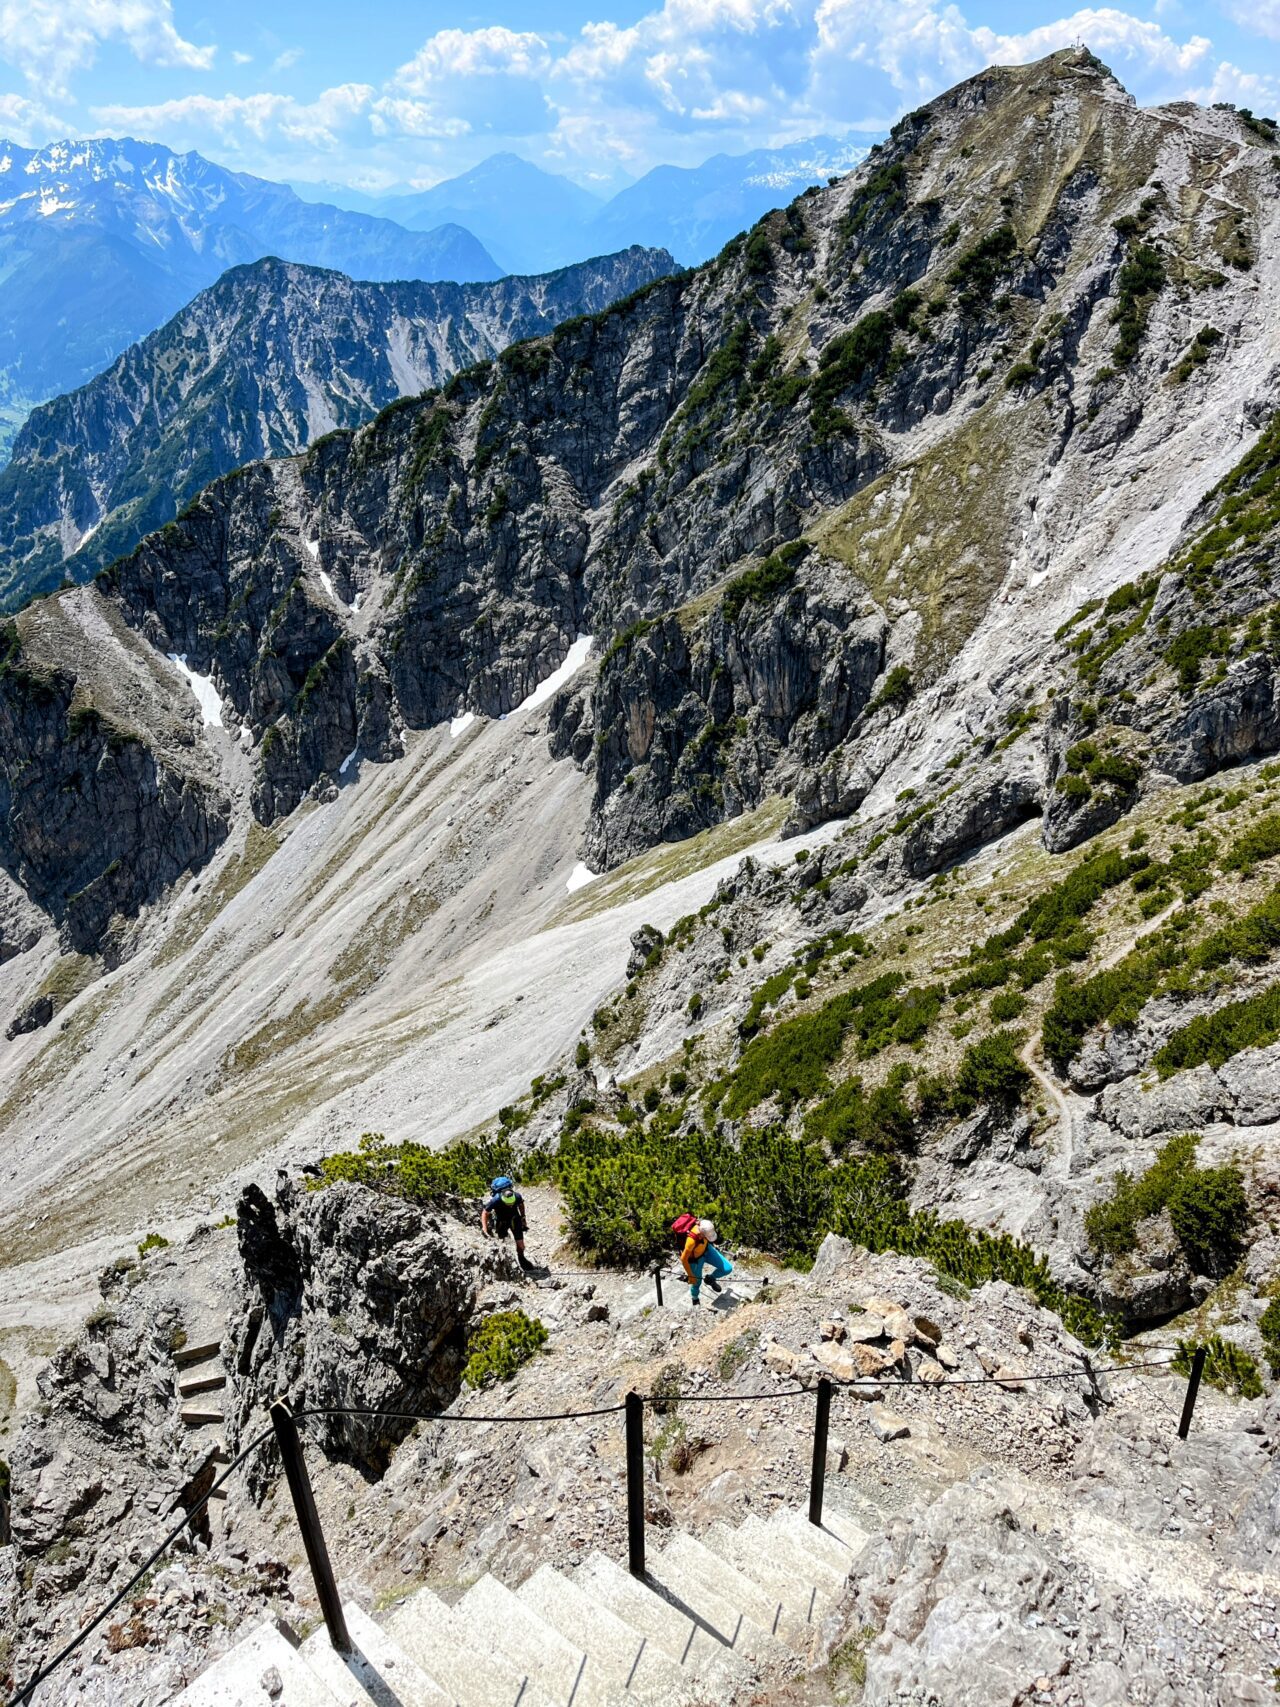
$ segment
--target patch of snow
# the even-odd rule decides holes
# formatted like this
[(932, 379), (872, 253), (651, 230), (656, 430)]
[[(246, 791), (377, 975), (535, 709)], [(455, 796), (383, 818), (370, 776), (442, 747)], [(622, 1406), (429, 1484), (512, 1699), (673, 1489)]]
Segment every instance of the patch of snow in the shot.
[(357, 757), (358, 751), (358, 747), (350, 752), (342, 762), (339, 768), (340, 775), (345, 775)]
[(353, 614), (358, 613), (360, 608), (362, 594), (357, 593), (350, 607)]
[(325, 589), (331, 598), (338, 602), (336, 592), (331, 577), (323, 570), (319, 571), (320, 578)]
[(315, 560), (319, 555), (319, 541), (305, 540), (304, 543), (306, 548)]
[(572, 893), (595, 880), (598, 874), (592, 872), (582, 861), (578, 861), (575, 865), (566, 882), (566, 891)]
[(186, 678), (200, 706), (204, 727), (223, 727), (223, 702), (214, 685), (211, 676), (200, 675), (187, 665), (187, 655), (168, 654), (168, 658)]
[(450, 737), (456, 738), (475, 722), (475, 714), (468, 711), (450, 720)]
[(246, 751), (251, 750), (253, 743), (253, 733), (251, 727), (247, 724), (242, 726), (240, 733), (240, 741), (242, 748)]
[(79, 544), (82, 546), (91, 539), (98, 529), (100, 523), (94, 522), (85, 532), (81, 537)]
[(562, 664), (538, 685), (515, 709), (516, 714), (539, 707), (550, 699), (559, 688), (573, 676), (586, 660), (593, 644), (593, 636), (579, 635), (571, 645)]

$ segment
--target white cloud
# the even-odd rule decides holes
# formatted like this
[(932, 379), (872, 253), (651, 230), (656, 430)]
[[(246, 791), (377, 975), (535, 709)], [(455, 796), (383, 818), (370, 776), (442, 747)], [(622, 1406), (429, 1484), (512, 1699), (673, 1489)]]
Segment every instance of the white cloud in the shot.
[(253, 59), (253, 55), (239, 50), (233, 50), (231, 56), (233, 63), (240, 66), (252, 63)]
[(700, 121), (716, 123), (725, 122), (738, 122), (760, 116), (768, 111), (769, 103), (763, 96), (746, 94), (735, 90), (727, 90), (721, 92), (709, 106), (696, 107), (692, 109), (692, 117)]
[(148, 106), (102, 106), (92, 109), (95, 121), (108, 132), (128, 132), (185, 139), (205, 132), (231, 141), (246, 133), (260, 142), (273, 138), (331, 149), (338, 145), (340, 133), (370, 107), (377, 92), (369, 85), (347, 84), (328, 89), (308, 104), (288, 96), (266, 93), (244, 96), (185, 96)]
[(551, 67), (551, 53), (546, 39), (535, 33), (517, 33), (499, 25), (473, 30), (445, 29), (430, 37), (413, 59), (399, 69), (393, 80), (397, 86), (413, 94), (425, 94), (449, 79), (502, 76), (534, 79), (543, 76)]
[[(1044, 22), (1041, 6), (1022, 31), (998, 31), (979, 20), (990, 12), (964, 0), (648, 0), (650, 9), (621, 23), (604, 12), (570, 36), (499, 26), (439, 29), (377, 86), (343, 85), (306, 99), (275, 93), (216, 97), (186, 94), (147, 106), (97, 108), (100, 123), (158, 133), (179, 130), (187, 147), (215, 137), (222, 153), (272, 175), (328, 176), (334, 153), (343, 155), (345, 174), (436, 181), (498, 148), (511, 147), (580, 178), (637, 174), (660, 162), (695, 164), (715, 148), (735, 152), (828, 133), (839, 137), (883, 130), (900, 114), (988, 64), (1025, 62), (1081, 39), (1112, 65), (1141, 101), (1198, 94), (1270, 110), (1277, 105), (1265, 67), (1245, 73), (1185, 24), (1180, 0), (1148, 0), (1141, 17), (1116, 5), (1087, 5)], [(107, 37), (107, 18), (132, 19), (130, 40), (205, 65), (214, 51), (180, 43), (165, 0), (81, 0), (88, 46), (60, 48), (67, 66)], [(8, 53), (39, 54), (22, 0), (0, 0), (0, 17), (23, 20)], [(1252, 26), (1280, 34), (1280, 0), (1258, 0)], [(33, 0), (36, 15), (48, 19), (73, 0)], [(277, 70), (294, 63), (297, 49), (276, 58)], [(1243, 11), (1250, 0), (1219, 0)], [(164, 19), (174, 39), (165, 47)], [(237, 66), (251, 56), (232, 52)]]
[(51, 98), (66, 98), (70, 77), (93, 63), (100, 45), (120, 41), (144, 64), (206, 71), (214, 64), (215, 46), (197, 46), (180, 35), (174, 23), (170, 0), (0, 0), (0, 55)]
[(291, 47), (278, 54), (272, 63), (272, 70), (277, 72), (289, 69), (303, 57), (303, 49), (296, 47)]
[(1280, 105), (1280, 80), (1273, 76), (1243, 71), (1229, 61), (1224, 61), (1215, 66), (1212, 80), (1203, 86), (1189, 92), (1191, 98), (1207, 106), (1219, 102), (1229, 102), (1237, 106), (1244, 106), (1267, 114), (1275, 112)]
[(1186, 75), (1201, 63), (1212, 45), (1199, 35), (1179, 43), (1156, 24), (1113, 8), (1087, 8), (1020, 34), (1002, 34), (983, 26), (971, 27), (955, 5), (937, 7), (928, 0), (892, 4), (885, 0), (821, 0), (816, 13), (815, 77), (829, 79), (841, 64), (855, 64), (882, 72), (905, 99), (921, 99), (990, 63), (1023, 64), (1081, 40), (1106, 60), (1143, 74)]
[(38, 145), (53, 135), (67, 135), (69, 128), (65, 121), (38, 103), (18, 94), (0, 94), (0, 129), (6, 139), (28, 146)]
[(459, 137), (469, 132), (470, 126), (465, 119), (442, 115), (433, 104), (405, 97), (382, 97), (374, 102), (370, 109), (370, 124), (375, 135), (442, 139)]
[(1275, 40), (1280, 39), (1280, 0), (1225, 0), (1223, 10), (1243, 30)]
[(1144, 70), (1184, 75), (1197, 67), (1211, 51), (1212, 43), (1204, 36), (1192, 36), (1180, 44), (1164, 32), (1157, 24), (1136, 18), (1116, 8), (1088, 8), (1056, 22), (1016, 35), (999, 35), (982, 27), (973, 31), (974, 42), (995, 63), (1024, 63), (1082, 40), (1100, 57)]

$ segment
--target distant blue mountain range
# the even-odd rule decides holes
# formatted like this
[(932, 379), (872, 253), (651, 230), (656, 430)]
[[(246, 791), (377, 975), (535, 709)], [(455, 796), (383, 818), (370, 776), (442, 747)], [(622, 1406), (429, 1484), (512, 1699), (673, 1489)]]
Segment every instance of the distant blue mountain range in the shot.
[(385, 218), (303, 201), (289, 187), (221, 168), (194, 153), (178, 154), (157, 144), (108, 139), (55, 143), (35, 151), (0, 141), (0, 410), (9, 430), (0, 432), (0, 452), (33, 403), (81, 385), (231, 267), (273, 254), (298, 262), (333, 268), (366, 280), (489, 281), (504, 271), (469, 231), (453, 226), (411, 232)]
[(538, 271), (638, 244), (666, 248), (684, 265), (694, 265), (714, 255), (731, 237), (809, 186), (850, 170), (866, 155), (866, 147), (829, 137), (817, 137), (775, 149), (764, 149), (738, 156), (719, 154), (693, 169), (661, 165), (605, 202), (563, 176), (546, 171), (511, 153), (495, 154), (467, 172), (424, 191), (373, 199), (326, 185), (324, 193), (421, 231), (450, 222), (468, 228), (503, 266), (519, 272)]
[(425, 191), (374, 199), (332, 185), (292, 187), (225, 169), (197, 155), (130, 139), (67, 140), (35, 150), (0, 141), (0, 466), (33, 405), (83, 385), (232, 267), (270, 257), (332, 269), (362, 281), (486, 282), (508, 273), (539, 273), (638, 245), (668, 250), (681, 265), (694, 265), (719, 250), (730, 237), (803, 189), (854, 166), (866, 149), (824, 137), (740, 156), (718, 155), (697, 168), (659, 167), (607, 200), (509, 153), (496, 154), (465, 173)]

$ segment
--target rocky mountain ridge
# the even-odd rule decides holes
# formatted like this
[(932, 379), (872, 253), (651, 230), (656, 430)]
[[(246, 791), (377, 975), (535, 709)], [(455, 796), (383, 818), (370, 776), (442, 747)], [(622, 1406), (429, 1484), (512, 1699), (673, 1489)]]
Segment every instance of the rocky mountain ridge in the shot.
[[(379, 759), (397, 751), (398, 733), (463, 714), (502, 715), (564, 656), (576, 632), (610, 635), (588, 726), (604, 757), (587, 847), (610, 861), (741, 809), (791, 765), (803, 822), (852, 808), (901, 754), (908, 782), (955, 738), (957, 724), (996, 713), (983, 668), (1010, 682), (1016, 649), (1034, 669), (1040, 631), (1080, 605), (1076, 586), (1103, 597), (1174, 552), (1204, 490), (1240, 456), (1227, 398), (1254, 422), (1267, 417), (1273, 371), (1260, 289), (1274, 253), (1275, 150), (1234, 115), (1179, 108), (1143, 113), (1088, 56), (1065, 54), (1023, 71), (990, 71), (910, 118), (863, 172), (774, 216), (712, 266), (525, 346), (295, 463), (263, 464), (208, 490), (171, 531), (151, 539), (65, 614), (77, 625), (106, 597), (132, 631), (217, 681), (226, 714), (257, 754), (256, 809), (267, 818), (288, 810), (354, 749)], [(644, 627), (672, 613), (707, 651), (705, 693), (727, 645), (743, 652), (734, 690), (661, 711), (634, 688), (610, 705), (613, 677), (652, 642)], [(841, 667), (857, 685), (833, 724), (817, 701), (822, 671), (786, 663), (771, 626), (806, 585), (799, 552), (827, 579), (846, 577)], [(886, 699), (873, 697), (854, 608), (883, 629)], [(1186, 224), (1180, 180), (1229, 178), (1241, 212), (1202, 194)], [(981, 161), (995, 131), (1021, 136), (1017, 185)], [(1194, 345), (1211, 297), (1219, 342)], [(684, 783), (655, 815), (652, 794), (671, 774)], [(15, 644), (31, 644), (45, 617), (24, 613)], [(1171, 472), (1195, 465), (1205, 472), (1192, 493)], [(1206, 259), (1174, 259), (1175, 240)]]
[(676, 267), (666, 253), (635, 249), (536, 277), (510, 277), (491, 284), (359, 283), (339, 274), (270, 259), (230, 270), (163, 327), (129, 349), (84, 388), (36, 408), (17, 436), (9, 464), (0, 474), (0, 604), (15, 605), (68, 579), (82, 581), (172, 519), (209, 481), (251, 460), (294, 455), (331, 430), (356, 428), (396, 399), (439, 386), (457, 371), (576, 315), (595, 312)]
[(271, 254), (369, 279), (494, 280), (502, 271), (470, 233), (458, 227), (411, 233), (389, 221), (301, 200), (288, 187), (219, 167), (194, 153), (177, 154), (159, 144), (104, 138), (53, 143), (36, 150), (0, 141), (0, 253), (5, 265), (0, 291), (0, 400), (7, 429), (1, 449), (32, 405), (86, 382), (133, 342), (162, 324), (186, 301), (227, 269)]

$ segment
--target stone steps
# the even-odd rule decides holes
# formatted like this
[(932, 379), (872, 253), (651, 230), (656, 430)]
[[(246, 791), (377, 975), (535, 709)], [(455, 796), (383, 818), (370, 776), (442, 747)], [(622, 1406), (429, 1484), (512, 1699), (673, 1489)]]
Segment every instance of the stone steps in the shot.
[(174, 1363), (180, 1367), (204, 1362), (221, 1357), (221, 1338), (211, 1339), (206, 1334), (182, 1346), (172, 1354)]
[(592, 1554), (570, 1575), (543, 1564), (515, 1589), (486, 1572), (451, 1607), (429, 1588), (418, 1589), (376, 1621), (354, 1603), (344, 1606), (354, 1652), (346, 1657), (335, 1652), (322, 1625), (296, 1651), (271, 1624), (256, 1630), (201, 1674), (177, 1700), (181, 1707), (334, 1707), (612, 1707), (697, 1707), (722, 1695), (794, 1676), (812, 1663), (821, 1622), (843, 1595), (865, 1534), (853, 1518), (835, 1511), (820, 1530), (795, 1511), (778, 1511), (738, 1526), (715, 1524), (702, 1539), (677, 1531), (659, 1548), (651, 1534), (647, 1576), (640, 1581), (603, 1553)]
[(343, 1610), (355, 1651), (350, 1657), (338, 1654), (332, 1647), (323, 1624), (305, 1640), (299, 1653), (336, 1698), (351, 1707), (457, 1707), (451, 1695), (426, 1674), (383, 1628), (353, 1602), (344, 1602)]
[(222, 1408), (216, 1408), (207, 1400), (185, 1405), (181, 1409), (181, 1419), (185, 1427), (189, 1429), (201, 1428), (207, 1425), (222, 1425), (225, 1420)]
[(299, 1651), (295, 1650), (273, 1624), (266, 1624), (254, 1631), (200, 1674), (178, 1697), (183, 1707), (343, 1707), (342, 1698), (333, 1694)]

